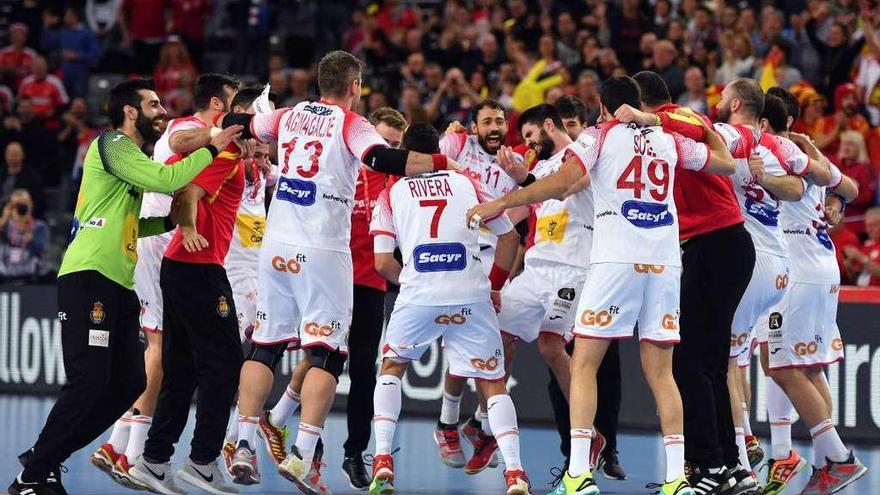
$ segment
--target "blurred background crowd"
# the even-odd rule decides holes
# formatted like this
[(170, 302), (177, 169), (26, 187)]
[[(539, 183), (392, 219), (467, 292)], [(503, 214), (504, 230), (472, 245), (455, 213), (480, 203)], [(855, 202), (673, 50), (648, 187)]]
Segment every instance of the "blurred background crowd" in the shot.
[(876, 35), (880, 17), (874, 0), (758, 0), (453, 0), (447, 1), (359, 0), (0, 0), (0, 149), (3, 155), (0, 170), (0, 280), (50, 279), (65, 245), (85, 150), (92, 139), (109, 123), (100, 110), (110, 86), (133, 75), (151, 75), (171, 117), (191, 113), (193, 85), (201, 72), (230, 72), (247, 81), (269, 82), (285, 106), (316, 97), (316, 62), (324, 52), (341, 47), (366, 61), (361, 114), (386, 105), (398, 108), (410, 122), (429, 122), (442, 130), (455, 119), (467, 124), (470, 109), (483, 98), (497, 98), (508, 110), (508, 144), (518, 143), (516, 115), (533, 105), (573, 94), (585, 102), (592, 120), (598, 115), (598, 86), (604, 78), (649, 69), (661, 74), (677, 102), (712, 116), (723, 86), (738, 77), (756, 77), (765, 89), (777, 85), (792, 89), (803, 108), (795, 129), (809, 134), (842, 171), (860, 183), (860, 197), (846, 208), (846, 221), (833, 231), (844, 284), (880, 285), (880, 276), (864, 269), (867, 259), (880, 260), (880, 213), (877, 188), (880, 165), (880, 43)]

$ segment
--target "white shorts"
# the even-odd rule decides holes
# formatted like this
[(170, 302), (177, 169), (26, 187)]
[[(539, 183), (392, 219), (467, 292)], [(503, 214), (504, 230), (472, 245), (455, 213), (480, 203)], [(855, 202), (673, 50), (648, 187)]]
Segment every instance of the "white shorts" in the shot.
[(836, 322), (839, 284), (811, 284), (794, 282), (789, 285), (784, 301), (784, 310), (778, 323), (771, 326), (768, 332), (769, 365), (771, 369), (823, 366), (842, 359), (843, 346)]
[(597, 263), (590, 266), (578, 306), (574, 334), (579, 337), (606, 339), (628, 338), (632, 336), (634, 326), (639, 323), (639, 341), (674, 344), (679, 342), (680, 286), (681, 267), (654, 265), (614, 263)]
[(502, 379), (505, 375), (503, 349), (497, 318), (491, 300), (482, 302), (449, 306), (425, 306), (403, 303), (396, 304), (392, 313), (386, 331), (382, 357), (403, 359), (411, 361), (419, 359), (432, 342), (442, 337), (449, 362), (450, 373), (454, 376), (492, 380)]
[(261, 344), (298, 343), (301, 348), (321, 346), (347, 354), (347, 339), (351, 322), (353, 298), (353, 276), (351, 254), (347, 253), (309, 248), (264, 240), (260, 253), (255, 326), (252, 341)]
[(483, 273), (487, 276), (489, 275), (494, 264), (495, 253), (496, 251), (494, 247), (481, 245), (480, 248), (479, 256)]
[(767, 313), (768, 309), (778, 304), (782, 299), (789, 281), (790, 273), (788, 259), (763, 252), (758, 252), (751, 280), (735, 312), (731, 332), (730, 357), (735, 358), (751, 349), (753, 337), (753, 329), (761, 324), (760, 318)]
[(525, 342), (532, 342), (537, 339), (540, 333), (552, 333), (563, 337), (566, 341), (570, 340), (576, 307), (587, 275), (587, 270), (567, 265), (541, 260), (530, 260), (522, 273), (511, 281), (501, 292), (502, 308), (498, 316), (500, 328), (503, 332)]
[(134, 274), (135, 290), (141, 305), (140, 324), (143, 332), (162, 333), (163, 309), (163, 301), (160, 286), (160, 272), (162, 260), (173, 235), (173, 231), (154, 236), (139, 238), (137, 242), (138, 259), (136, 263)]

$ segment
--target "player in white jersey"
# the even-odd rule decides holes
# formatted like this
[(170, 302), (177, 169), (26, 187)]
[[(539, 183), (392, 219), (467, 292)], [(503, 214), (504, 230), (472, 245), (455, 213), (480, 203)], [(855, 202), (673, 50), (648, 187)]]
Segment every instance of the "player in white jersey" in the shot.
[[(459, 166), (442, 155), (430, 155), (391, 149), (368, 121), (351, 110), (360, 98), (362, 62), (347, 52), (333, 51), (324, 56), (318, 65), (318, 83), (323, 98), (317, 102), (306, 102), (265, 115), (227, 114), (221, 125), (245, 124), (244, 138), (255, 137), (262, 142), (278, 141), (279, 178), (268, 214), (266, 229), (260, 254), (258, 274), (257, 322), (252, 337), (253, 345), (242, 368), (239, 393), (239, 447), (252, 456), (257, 425), (271, 387), (273, 369), (291, 341), (305, 349), (312, 366), (305, 375), (301, 394), (302, 404), (298, 435), (289, 455), (278, 467), (280, 473), (295, 483), (302, 492), (313, 495), (318, 493), (304, 480), (311, 469), (315, 451), (347, 353), (346, 341), (351, 318), (353, 276), (349, 240), (355, 180), (362, 162), (380, 172), (398, 175), (412, 175)], [(248, 477), (243, 465), (240, 477)]]
[(661, 494), (693, 494), (684, 475), (684, 452), (681, 399), (672, 376), (672, 345), (678, 341), (678, 310), (680, 261), (676, 210), (671, 194), (676, 167), (726, 174), (734, 173), (733, 160), (722, 139), (707, 127), (705, 133), (708, 146), (664, 131), (659, 127), (642, 127), (613, 120), (613, 113), (624, 103), (636, 108), (640, 101), (639, 87), (630, 77), (613, 77), (604, 82), (601, 91), (601, 111), (605, 122), (584, 132), (577, 140), (588, 154), (578, 156), (579, 147), (569, 148), (569, 155), (558, 172), (528, 187), (472, 209), (468, 214), (474, 220), (491, 215), (504, 208), (541, 201), (562, 195), (576, 180), (589, 173), (595, 208), (591, 265), (578, 307), (574, 333), (578, 336), (571, 364), (571, 463), (554, 495), (597, 494), (598, 490), (588, 465), (596, 398), (596, 373), (610, 339), (630, 337), (634, 324), (639, 323), (643, 369), (657, 404), (667, 455), (665, 483), (660, 485)]
[[(518, 245), (518, 237), (510, 220), (503, 214), (485, 220), (484, 226), (498, 236), (498, 247), (488, 280), (479, 253), (478, 235), (464, 222), (467, 209), (488, 199), (480, 184), (465, 175), (453, 172), (438, 172), (402, 179), (384, 192), (376, 206), (371, 227), (374, 238), (377, 270), (401, 288), (386, 331), (382, 365), (374, 397), (376, 450), (370, 494), (385, 495), (393, 492), (393, 464), (391, 446), (401, 406), (401, 379), (411, 361), (419, 359), (431, 342), (443, 336), (450, 363), (450, 372), (457, 376), (474, 378), (486, 399), (490, 422), (505, 461), (506, 494), (530, 494), (528, 481), (520, 461), (518, 432), (515, 409), (504, 384), (504, 355), (495, 312), (500, 302), (498, 292), (507, 279)], [(400, 245), (404, 268), (392, 256), (396, 245)]]
[[(125, 415), (116, 422), (109, 439), (91, 458), (93, 464), (110, 475), (112, 479), (129, 488), (143, 489), (142, 485), (130, 477), (128, 472), (135, 460), (143, 451), (162, 380), (162, 298), (159, 286), (159, 272), (163, 256), (174, 231), (159, 235), (138, 239), (138, 258), (134, 272), (135, 290), (141, 302), (141, 326), (148, 343), (145, 353), (146, 389)], [(204, 74), (197, 82), (194, 104), (197, 111), (194, 115), (172, 120), (154, 147), (153, 160), (168, 164), (175, 162), (210, 142), (212, 122), (231, 108), (231, 101), (238, 88), (238, 81), (227, 76), (216, 74)], [(168, 216), (171, 209), (172, 197), (162, 193), (145, 192), (140, 217)]]

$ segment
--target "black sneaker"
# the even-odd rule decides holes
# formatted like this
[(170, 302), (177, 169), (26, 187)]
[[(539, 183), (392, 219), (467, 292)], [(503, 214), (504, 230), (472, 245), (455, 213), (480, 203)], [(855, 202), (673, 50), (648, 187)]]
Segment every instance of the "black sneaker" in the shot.
[(8, 488), (9, 495), (67, 495), (67, 493), (58, 481), (50, 475), (48, 479), (37, 482), (26, 482), (22, 480), (22, 474), (20, 473)]
[(723, 467), (719, 473), (710, 473), (708, 469), (695, 467), (693, 475), (687, 479), (696, 495), (730, 495), (732, 489), (735, 484), (735, 480), (727, 469)]
[(605, 450), (600, 458), (598, 467), (605, 478), (612, 480), (626, 480), (627, 478), (626, 474), (620, 465), (617, 452), (610, 449), (605, 449)]
[(342, 466), (343, 473), (348, 480), (351, 487), (357, 490), (365, 490), (370, 486), (371, 480), (367, 473), (362, 455), (357, 455), (355, 456), (345, 456)]
[(733, 469), (728, 470), (733, 480), (733, 487), (731, 490), (730, 495), (759, 495), (763, 490), (759, 487), (756, 479), (752, 477), (751, 473), (740, 465)]
[[(53, 492), (58, 495), (68, 495), (61, 482), (61, 476), (63, 472), (67, 472), (67, 468), (63, 465), (59, 465), (58, 468), (50, 472), (45, 482)], [(34, 449), (32, 448), (19, 455), (18, 458), (20, 464), (23, 468), (26, 467), (28, 462), (34, 453)]]

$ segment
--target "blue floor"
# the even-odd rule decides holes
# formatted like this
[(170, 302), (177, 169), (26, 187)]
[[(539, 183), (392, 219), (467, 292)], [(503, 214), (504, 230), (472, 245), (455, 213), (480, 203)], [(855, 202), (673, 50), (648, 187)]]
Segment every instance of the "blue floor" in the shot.
[[(398, 442), (402, 449), (395, 455), (397, 494), (502, 494), (504, 487), (501, 469), (489, 469), (476, 476), (465, 475), (463, 471), (450, 469), (439, 462), (431, 436), (433, 421), (404, 418), (398, 429)], [(31, 446), (52, 406), (52, 399), (0, 395), (0, 490), (4, 490), (19, 470), (16, 455)], [(630, 478), (623, 482), (606, 480), (600, 476), (598, 481), (603, 494), (650, 494), (644, 485), (661, 478), (664, 462), (661, 442), (657, 435), (624, 434), (619, 437), (619, 448), (622, 464)], [(556, 431), (546, 428), (524, 427), (521, 431), (522, 456), (536, 495), (549, 492), (550, 468), (561, 463)], [(85, 449), (76, 453), (65, 464), (70, 469), (63, 479), (70, 494), (119, 494), (127, 492), (89, 464), (88, 457), (107, 436), (103, 436)], [(329, 419), (324, 435), (326, 450), (325, 460), (329, 463), (324, 472), (329, 485), (335, 494), (354, 494), (339, 470), (346, 430), (344, 417), (335, 415)], [(856, 452), (870, 470), (868, 475), (845, 493), (880, 494), (880, 446), (857, 446)], [(298, 493), (293, 485), (278, 476), (270, 465), (264, 451), (259, 451), (263, 483), (254, 487), (242, 487), (241, 493), (266, 494)], [(185, 442), (172, 461), (179, 465), (189, 451)], [(194, 421), (192, 417), (182, 438), (190, 438)], [(801, 474), (795, 484), (798, 489), (806, 483), (807, 474)], [(801, 452), (809, 454), (804, 445), (797, 445)], [(799, 493), (792, 489), (789, 493)]]

